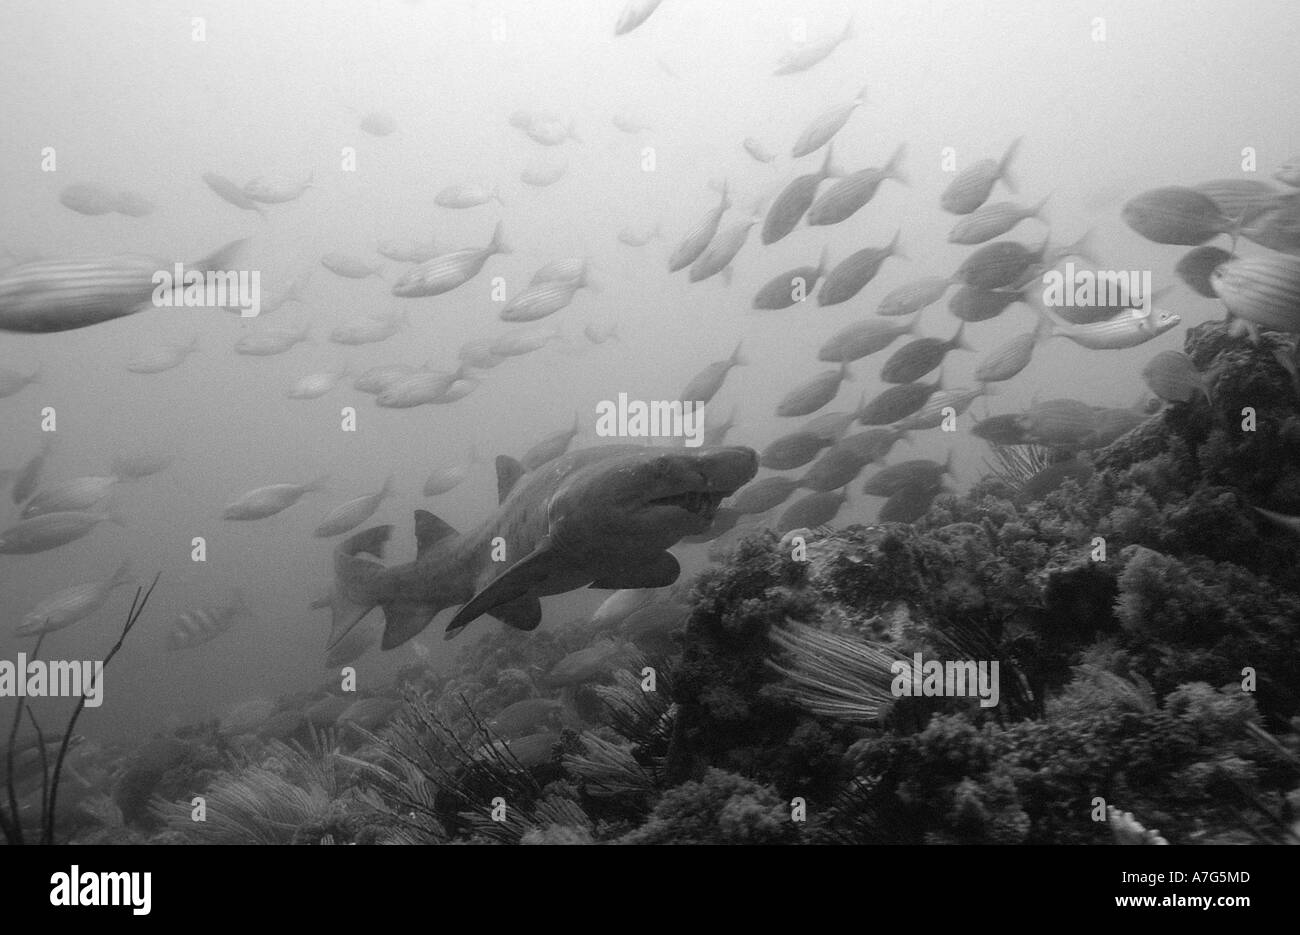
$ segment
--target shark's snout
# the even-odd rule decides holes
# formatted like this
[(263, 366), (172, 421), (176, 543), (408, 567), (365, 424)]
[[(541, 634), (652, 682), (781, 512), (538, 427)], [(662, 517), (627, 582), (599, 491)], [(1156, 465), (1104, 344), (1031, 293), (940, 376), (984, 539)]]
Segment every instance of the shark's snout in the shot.
[(710, 450), (699, 457), (699, 467), (710, 491), (729, 495), (747, 483), (756, 475), (758, 467), (758, 455), (752, 448), (739, 446)]

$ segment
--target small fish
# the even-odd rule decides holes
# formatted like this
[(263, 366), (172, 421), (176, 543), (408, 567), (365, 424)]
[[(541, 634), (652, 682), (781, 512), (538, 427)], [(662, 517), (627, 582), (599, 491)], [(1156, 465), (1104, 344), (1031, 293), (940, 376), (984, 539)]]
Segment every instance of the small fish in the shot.
[(7, 368), (0, 368), (0, 399), (6, 398), (15, 395), (28, 385), (41, 383), (41, 369), (38, 365), (34, 370), (26, 374)]
[(384, 137), (392, 134), (397, 128), (395, 120), (386, 112), (375, 110), (363, 114), (358, 123), (358, 127), (364, 132), (377, 137)]
[(898, 245), (900, 232), (896, 232), (890, 243), (884, 247), (869, 247), (855, 252), (835, 266), (827, 275), (818, 293), (817, 300), (820, 306), (835, 305), (851, 299), (876, 276), (884, 262), (891, 257), (907, 258)]
[(997, 241), (984, 245), (969, 255), (959, 267), (954, 276), (956, 280), (974, 289), (985, 291), (999, 290), (1012, 286), (1038, 264), (1044, 262), (1049, 242), (1046, 238), (1037, 249), (1031, 249), (1016, 241)]
[(677, 398), (683, 401), (696, 401), (707, 405), (721, 388), (728, 374), (733, 367), (746, 365), (748, 361), (741, 353), (741, 342), (737, 344), (729, 358), (711, 363), (693, 377)]
[(104, 580), (83, 583), (64, 588), (39, 603), (22, 618), (15, 630), (15, 636), (26, 637), (52, 632), (69, 627), (87, 618), (103, 605), (114, 590), (133, 582), (129, 561), (123, 561), (111, 577)]
[(1092, 442), (1097, 432), (1099, 419), (1097, 409), (1074, 399), (1053, 399), (1037, 403), (1019, 417), (1019, 421), (1027, 439), (1032, 443), (1048, 446), (1075, 447), (1086, 447)]
[(867, 89), (864, 85), (856, 96), (849, 102), (831, 109), (815, 118), (805, 129), (793, 145), (791, 153), (793, 158), (798, 158), (816, 151), (829, 142), (843, 127), (856, 109), (865, 102)]
[(563, 701), (559, 699), (539, 698), (527, 698), (504, 707), (487, 725), (495, 736), (508, 740), (539, 731), (553, 725), (565, 708)]
[(810, 468), (797, 482), (800, 487), (821, 492), (829, 492), (840, 489), (854, 481), (869, 462), (868, 454), (862, 450), (856, 439), (844, 439), (829, 448), (814, 462)]
[(983, 383), (1002, 382), (1010, 379), (1022, 372), (1031, 363), (1033, 352), (1042, 336), (1042, 329), (1018, 335), (984, 356), (975, 369), (974, 378)]
[(552, 279), (537, 281), (523, 289), (502, 307), (499, 316), (500, 320), (511, 322), (527, 322), (539, 320), (563, 309), (572, 302), (577, 291), (588, 285), (585, 261), (576, 279)]
[(1207, 298), (1218, 298), (1212, 283), (1213, 272), (1233, 258), (1233, 254), (1221, 248), (1213, 246), (1199, 246), (1190, 251), (1181, 258), (1175, 268), (1175, 273), (1196, 293)]
[(885, 467), (867, 479), (862, 488), (863, 493), (872, 496), (889, 497), (900, 491), (911, 488), (931, 488), (939, 486), (942, 476), (951, 472), (952, 455), (950, 450), (947, 462), (941, 463), (926, 459), (909, 460)]
[(320, 262), (323, 267), (341, 277), (352, 279), (363, 279), (373, 276), (381, 276), (381, 267), (377, 265), (371, 265), (356, 257), (340, 252), (331, 252), (322, 256)]
[(828, 146), (821, 168), (818, 172), (801, 175), (792, 180), (778, 195), (769, 207), (761, 232), (761, 242), (766, 246), (783, 239), (796, 227), (814, 201), (819, 185), (826, 179), (840, 174), (832, 163), (833, 145)]
[(279, 204), (296, 200), (309, 189), (313, 187), (314, 172), (309, 172), (303, 180), (296, 182), (287, 182), (283, 180), (259, 178), (252, 179), (243, 186), (243, 193), (253, 202)]
[(893, 424), (894, 428), (904, 431), (919, 431), (941, 427), (949, 417), (949, 411), (958, 415), (965, 413), (973, 402), (989, 391), (983, 382), (978, 382), (975, 386), (935, 392), (920, 409)]
[(1190, 357), (1181, 351), (1167, 350), (1156, 354), (1140, 371), (1144, 381), (1151, 392), (1164, 401), (1174, 403), (1186, 403), (1198, 396), (1203, 396), (1207, 403), (1211, 401), (1210, 382), (1206, 375), (1198, 371)]
[(974, 288), (970, 286), (962, 286), (950, 297), (948, 309), (952, 315), (965, 322), (979, 322), (989, 320), (999, 315), (1014, 303), (1025, 301), (1025, 292), (1010, 289), (988, 290)]
[(1095, 410), (1097, 419), (1096, 430), (1087, 441), (1088, 448), (1104, 448), (1143, 423), (1151, 416), (1145, 411), (1140, 411), (1130, 408), (1102, 408)]
[(144, 452), (135, 454), (115, 456), (111, 463), (111, 473), (120, 480), (137, 480), (163, 471), (173, 463), (174, 456), (157, 453)]
[(932, 338), (919, 338), (901, 347), (888, 358), (881, 369), (880, 378), (883, 382), (899, 384), (915, 382), (941, 365), (948, 352), (958, 349), (975, 350), (962, 339), (966, 322), (962, 322), (953, 337), (947, 340)]
[(59, 547), (84, 537), (100, 523), (106, 520), (122, 525), (122, 521), (114, 514), (102, 512), (76, 511), (44, 513), (21, 521), (0, 532), (0, 554), (31, 554)]
[(1230, 313), (1250, 324), (1269, 330), (1300, 334), (1300, 257), (1279, 254), (1235, 258), (1219, 266), (1211, 275), (1211, 284), (1216, 294)]
[(940, 300), (952, 284), (951, 278), (931, 276), (914, 280), (893, 290), (882, 299), (877, 311), (878, 316), (891, 317), (906, 316), (923, 309)]
[(915, 523), (925, 516), (936, 497), (943, 491), (941, 486), (924, 487), (919, 485), (906, 487), (890, 496), (881, 507), (876, 518), (876, 523)]
[(999, 180), (1014, 194), (1016, 186), (1009, 172), (1009, 167), (1017, 152), (1022, 138), (1017, 138), (1011, 143), (1001, 159), (997, 161), (986, 158), (977, 161), (958, 173), (939, 198), (941, 208), (951, 214), (964, 215), (972, 213), (987, 201), (995, 183)]
[(287, 398), (294, 399), (317, 399), (327, 394), (333, 389), (346, 377), (348, 372), (346, 366), (338, 370), (322, 372), (311, 374), (299, 379), (286, 393)]
[(745, 151), (755, 160), (764, 164), (770, 164), (775, 160), (775, 155), (768, 150), (760, 141), (753, 137), (747, 137), (742, 144)]
[(906, 436), (906, 431), (894, 425), (883, 427), (871, 428), (843, 438), (835, 445), (840, 449), (852, 453), (866, 464), (881, 460), (888, 456), (895, 444)]
[(587, 323), (584, 327), (584, 335), (591, 344), (601, 345), (611, 340), (617, 341), (619, 337), (617, 322), (608, 322), (603, 325), (593, 321)]
[(711, 417), (711, 413), (706, 413), (703, 437), (703, 447), (714, 447), (723, 445), (726, 436), (735, 425), (736, 407), (733, 406), (724, 420), (718, 421)]
[(382, 487), (374, 493), (357, 497), (338, 506), (327, 515), (314, 531), (313, 536), (323, 538), (339, 535), (352, 529), (371, 517), (378, 509), (383, 500), (392, 495), (392, 486), (393, 478), (390, 474)]
[(39, 451), (28, 460), (14, 475), (11, 491), (12, 501), (16, 504), (22, 503), (31, 497), (37, 489), (47, 460), (52, 450), (52, 440), (51, 436), (46, 436)]
[(1131, 229), (1150, 241), (1161, 244), (1197, 246), (1223, 233), (1236, 233), (1240, 223), (1227, 217), (1210, 197), (1191, 188), (1176, 186), (1169, 186), (1143, 192), (1126, 203), (1121, 213), (1122, 218)]
[(590, 623), (593, 629), (602, 629), (618, 626), (633, 612), (648, 605), (661, 590), (657, 588), (626, 588), (617, 590), (602, 602), (593, 614)]
[(468, 248), (441, 255), (425, 262), (405, 272), (392, 287), (392, 295), (409, 298), (439, 295), (463, 285), (479, 273), (489, 258), (499, 254), (509, 254), (511, 250), (504, 240), (502, 225), (498, 221), (491, 240), (484, 248)]
[(847, 500), (847, 488), (834, 492), (814, 492), (803, 497), (791, 504), (779, 517), (776, 524), (776, 531), (783, 534), (793, 529), (806, 527), (811, 528), (828, 524), (834, 520)]
[(843, 381), (853, 379), (847, 368), (847, 362), (841, 362), (840, 368), (823, 371), (805, 383), (788, 392), (779, 403), (775, 411), (778, 416), (789, 417), (807, 415), (823, 407), (835, 398)]
[(547, 146), (557, 146), (571, 139), (577, 142), (582, 142), (576, 131), (575, 121), (562, 122), (556, 117), (547, 116), (534, 121), (524, 128), (524, 132), (535, 142)]
[(490, 190), (474, 184), (456, 184), (444, 188), (436, 194), (434, 201), (437, 206), (454, 209), (465, 209), (483, 205), (490, 201), (495, 201), (499, 204), (503, 204), (497, 189)]
[(796, 46), (784, 54), (773, 74), (777, 76), (793, 74), (807, 70), (829, 57), (841, 44), (854, 36), (853, 20), (851, 16), (843, 29), (837, 34), (830, 35), (818, 41), (805, 43)]
[(691, 265), (703, 254), (716, 234), (722, 216), (731, 205), (728, 189), (728, 184), (724, 181), (720, 194), (720, 202), (695, 224), (670, 257), (668, 263), (668, 272), (675, 272)]
[(760, 218), (756, 215), (732, 225), (718, 232), (705, 250), (690, 267), (688, 274), (689, 281), (696, 282), (709, 278), (727, 269), (745, 243), (752, 228)]
[(236, 353), (249, 356), (272, 356), (287, 352), (298, 344), (307, 341), (310, 335), (311, 323), (306, 323), (300, 328), (266, 328), (248, 333), (241, 337), (234, 347)]
[(353, 389), (362, 392), (373, 394), (381, 393), (399, 380), (418, 371), (415, 367), (403, 364), (383, 365), (366, 370), (353, 380)]
[(437, 247), (433, 240), (422, 242), (414, 240), (387, 239), (379, 242), (377, 252), (382, 256), (395, 262), (410, 263), (423, 263), (437, 256)]
[(1241, 228), (1240, 235), (1254, 243), (1272, 250), (1293, 255), (1300, 254), (1300, 193), (1291, 193), (1277, 207), (1259, 212), (1245, 222)]
[(812, 461), (831, 442), (821, 435), (803, 429), (777, 438), (763, 449), (759, 457), (760, 466), (774, 470), (788, 470), (804, 466)]
[(995, 445), (1023, 445), (1029, 443), (1019, 414), (1012, 413), (991, 417), (981, 420), (972, 427), (972, 434)]
[(225, 606), (210, 606), (182, 613), (174, 619), (168, 631), (165, 642), (166, 650), (171, 651), (191, 649), (210, 642), (228, 631), (238, 620), (252, 617), (241, 592), (236, 591), (231, 600)]
[(1148, 312), (1141, 309), (1127, 309), (1104, 321), (1081, 325), (1070, 323), (1043, 304), (1035, 295), (1030, 304), (1050, 322), (1047, 337), (1064, 336), (1081, 346), (1095, 350), (1114, 350), (1132, 347), (1145, 343), (1181, 324), (1181, 316), (1154, 307)]
[(198, 338), (196, 334), (187, 345), (171, 345), (154, 348), (140, 353), (127, 362), (126, 369), (130, 372), (140, 374), (154, 374), (164, 372), (178, 366), (191, 354), (198, 351)]
[(633, 116), (626, 114), (614, 114), (611, 119), (611, 123), (621, 132), (628, 134), (640, 134), (652, 128), (649, 125)]
[[(66, 331), (95, 325), (151, 308), (162, 287), (155, 282), (158, 271), (171, 271), (175, 262), (146, 256), (122, 255), (22, 262), (0, 272), (0, 331), (39, 333)], [(226, 271), (231, 269), (244, 243), (240, 240), (226, 245), (207, 257), (185, 265), (188, 272)]]
[(527, 472), (533, 471), (565, 454), (571, 445), (579, 430), (579, 421), (576, 413), (571, 428), (552, 433), (531, 447), (520, 459), (520, 463)]
[(468, 395), (481, 385), (481, 381), (477, 377), (467, 375), (454, 380), (443, 394), (436, 399), (431, 401), (436, 404), (450, 404)]
[(754, 297), (751, 307), (762, 310), (779, 310), (787, 308), (805, 300), (811, 294), (825, 272), (828, 260), (828, 248), (823, 247), (817, 266), (801, 266), (775, 277), (767, 282)]
[(329, 338), (331, 342), (352, 346), (356, 346), (384, 341), (396, 334), (403, 327), (409, 325), (409, 316), (404, 312), (392, 312), (387, 314), (367, 316), (337, 327), (330, 332)]
[(376, 396), (376, 403), (382, 408), (409, 408), (422, 405), (438, 403), (456, 381), (465, 377), (463, 367), (451, 372), (423, 370), (401, 378), (393, 382)]
[(1251, 215), (1281, 205), (1292, 193), (1285, 193), (1265, 181), (1245, 178), (1230, 178), (1213, 180), (1195, 185), (1194, 190), (1209, 197), (1218, 208), (1221, 215), (1227, 218), (1237, 218)]
[[(827, 446), (839, 440), (857, 418), (857, 408), (851, 411), (822, 413), (805, 423), (801, 430), (817, 437)], [(859, 409), (865, 401), (865, 390), (858, 404)]]
[(925, 405), (933, 394), (941, 388), (941, 377), (932, 384), (911, 383), (892, 386), (885, 390), (860, 409), (857, 420), (859, 424), (870, 426), (885, 426), (898, 422), (915, 413)]
[(520, 179), (523, 183), (535, 187), (547, 187), (561, 180), (567, 174), (567, 163), (532, 163), (521, 170)]
[(329, 477), (322, 476), (306, 484), (277, 484), (255, 489), (244, 494), (225, 508), (222, 515), (225, 520), (242, 521), (262, 519), (275, 515), (293, 505), (305, 494), (322, 490)]
[(908, 184), (899, 167), (906, 149), (906, 143), (899, 145), (885, 167), (864, 169), (839, 178), (813, 202), (806, 215), (807, 223), (811, 226), (829, 225), (842, 222), (869, 203), (884, 180), (891, 179)]
[(424, 496), (437, 496), (451, 491), (461, 484), (468, 476), (473, 466), (479, 462), (475, 450), (471, 448), (466, 463), (448, 466), (434, 470), (425, 481), (422, 490)]
[(546, 331), (536, 330), (512, 330), (492, 341), (489, 346), (490, 353), (499, 358), (514, 357), (532, 353), (561, 338), (563, 332), (558, 325)]
[(27, 502), (22, 511), (21, 518), (27, 519), (47, 513), (91, 511), (109, 496), (118, 481), (117, 476), (84, 476), (72, 479), (40, 491)]
[(223, 200), (243, 210), (250, 210), (256, 212), (265, 219), (267, 213), (257, 203), (247, 196), (241, 187), (228, 178), (217, 173), (207, 172), (202, 175), (202, 179), (207, 186)]
[(62, 205), (82, 215), (95, 216), (111, 213), (117, 210), (117, 197), (115, 193), (104, 186), (94, 183), (74, 183), (64, 187), (59, 194), (59, 200)]
[(785, 502), (798, 487), (798, 483), (795, 479), (779, 476), (771, 476), (751, 483), (737, 492), (728, 502), (728, 506), (743, 515), (762, 514)]
[(978, 245), (1009, 232), (1023, 220), (1042, 217), (1042, 212), (1050, 196), (1046, 196), (1034, 205), (1026, 207), (1010, 202), (1000, 202), (983, 205), (957, 222), (948, 235), (948, 241), (955, 244)]
[(818, 351), (818, 360), (826, 362), (852, 362), (883, 350), (900, 336), (914, 333), (920, 318), (914, 318), (902, 323), (878, 318), (868, 318), (842, 328), (828, 339)]
[(144, 217), (153, 213), (156, 207), (152, 201), (142, 194), (134, 191), (125, 190), (117, 193), (114, 200), (114, 210), (120, 214), (131, 217)]
[(619, 242), (631, 247), (643, 247), (651, 241), (662, 237), (660, 225), (657, 221), (652, 227), (625, 227), (618, 232), (617, 237)]
[(629, 33), (644, 23), (658, 7), (662, 0), (628, 0), (619, 16), (614, 28), (614, 36), (620, 36)]

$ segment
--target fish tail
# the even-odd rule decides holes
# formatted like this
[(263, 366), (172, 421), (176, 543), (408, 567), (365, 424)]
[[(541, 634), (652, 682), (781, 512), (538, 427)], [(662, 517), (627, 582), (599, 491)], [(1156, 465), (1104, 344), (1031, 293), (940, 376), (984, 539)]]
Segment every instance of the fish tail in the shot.
[[(333, 648), (379, 603), (385, 589), (387, 568), (376, 559), (382, 558), (384, 547), (394, 527), (390, 525), (369, 529), (351, 536), (337, 547), (334, 557), (335, 585), (330, 595), (329, 604), (333, 618), (327, 648)], [(375, 557), (369, 559), (364, 553)]]
[(901, 227), (896, 232), (889, 245), (889, 255), (904, 260), (910, 259), (909, 255), (899, 246), (899, 242), (901, 235)]
[(907, 150), (907, 145), (905, 141), (899, 144), (884, 168), (883, 173), (886, 177), (891, 178), (903, 185), (911, 185), (910, 179), (901, 169), (902, 160)]
[(954, 349), (973, 351), (976, 349), (965, 339), (964, 333), (966, 322), (963, 320), (960, 324), (951, 342)]
[(1054, 193), (1050, 192), (1039, 200), (1031, 209), (1031, 216), (1050, 226), (1050, 221), (1048, 217), (1044, 212), (1044, 208)]
[(235, 265), (235, 261), (249, 238), (242, 238), (230, 242), (192, 264), (193, 267), (204, 272), (224, 270), (228, 269)]
[(999, 163), (998, 170), (998, 176), (1011, 193), (1018, 192), (1018, 186), (1010, 171), (1010, 166), (1024, 137), (1018, 137), (1011, 142)]
[(851, 15), (845, 26), (841, 36), (841, 42), (856, 36), (854, 25), (854, 17)]
[(730, 356), (729, 361), (732, 366), (744, 366), (751, 362), (741, 352), (743, 341), (738, 342)]
[(393, 495), (394, 476), (391, 472), (387, 477), (379, 492), (378, 500), (382, 500)]
[(489, 249), (495, 254), (509, 254), (513, 251), (504, 237), (503, 222), (498, 221), (494, 229), (492, 239), (489, 245)]
[(330, 474), (324, 474), (315, 478), (304, 486), (304, 492), (318, 492), (325, 489), (330, 479)]
[(1101, 262), (1097, 257), (1093, 240), (1094, 230), (1090, 228), (1074, 242), (1063, 249), (1067, 251), (1066, 255), (1071, 255), (1079, 257), (1090, 263), (1097, 265)]

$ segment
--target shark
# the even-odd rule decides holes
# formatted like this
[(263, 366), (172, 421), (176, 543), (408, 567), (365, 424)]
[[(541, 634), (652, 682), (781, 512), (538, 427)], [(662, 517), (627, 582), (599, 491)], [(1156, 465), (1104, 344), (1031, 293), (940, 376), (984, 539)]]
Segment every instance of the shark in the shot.
[(426, 510), (414, 511), (416, 559), (403, 565), (388, 566), (381, 561), (394, 526), (378, 526), (355, 534), (337, 546), (334, 555), (335, 582), (330, 596), (333, 624), (329, 645), (334, 646), (375, 607), (382, 608), (385, 619), (381, 648), (392, 649), (420, 634), (441, 610), (460, 605), (445, 629), (448, 640), (485, 613), (518, 630), (534, 630), (542, 620), (539, 598), (587, 587), (600, 589), (655, 588), (675, 583), (682, 569), (668, 549), (685, 537), (700, 534), (711, 526), (721, 501), (755, 477), (759, 461), (755, 450), (741, 446), (686, 450), (610, 444), (571, 452), (528, 472), (515, 459), (502, 455), (496, 459), (499, 508), (477, 527), (462, 534)]

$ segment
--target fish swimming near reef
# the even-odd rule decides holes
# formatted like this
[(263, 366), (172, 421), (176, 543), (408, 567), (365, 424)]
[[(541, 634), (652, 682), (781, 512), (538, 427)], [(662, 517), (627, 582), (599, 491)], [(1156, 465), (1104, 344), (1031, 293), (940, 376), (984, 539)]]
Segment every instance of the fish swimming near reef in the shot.
[[(590, 586), (613, 589), (667, 586), (677, 580), (681, 567), (667, 549), (684, 537), (709, 529), (721, 501), (752, 479), (757, 469), (757, 453), (746, 447), (664, 451), (636, 446), (611, 445), (579, 450), (551, 461), (519, 482), (523, 467), (508, 457), (498, 457), (500, 508), (474, 530), (460, 534), (425, 510), (415, 512), (417, 558), (404, 565), (389, 568), (378, 561), (392, 532), (392, 525), (376, 527), (351, 536), (335, 550), (332, 645), (340, 640), (376, 606), (382, 606), (386, 621), (382, 647), (390, 650), (419, 634), (443, 608), (462, 605), (446, 628), (449, 639), (485, 612), (520, 630), (533, 630), (541, 621), (540, 597)], [(505, 543), (507, 562), (493, 561), (495, 544)]]

